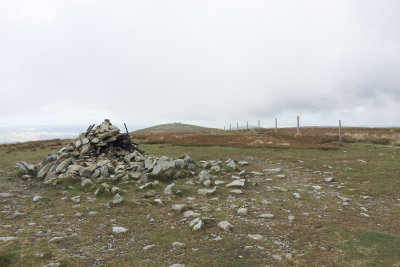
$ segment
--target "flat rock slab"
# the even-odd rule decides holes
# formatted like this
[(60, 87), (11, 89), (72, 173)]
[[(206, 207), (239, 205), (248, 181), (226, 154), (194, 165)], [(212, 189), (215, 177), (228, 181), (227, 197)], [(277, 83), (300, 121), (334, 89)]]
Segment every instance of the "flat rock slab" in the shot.
[(17, 239), (17, 237), (0, 237), (0, 241), (9, 241)]
[(123, 227), (119, 227), (115, 226), (116, 227), (112, 227), (112, 229), (113, 233), (118, 234), (120, 233), (124, 233), (128, 231), (129, 230)]
[(237, 180), (236, 180), (226, 185), (226, 187), (230, 188), (231, 187), (244, 187), (245, 183), (245, 179), (239, 179)]
[(16, 196), (14, 194), (10, 193), (0, 193), (0, 197), (11, 197)]

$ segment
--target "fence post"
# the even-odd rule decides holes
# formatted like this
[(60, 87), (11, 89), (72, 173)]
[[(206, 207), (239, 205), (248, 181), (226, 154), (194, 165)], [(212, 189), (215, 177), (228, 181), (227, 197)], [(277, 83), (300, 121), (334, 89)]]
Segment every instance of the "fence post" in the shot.
[(299, 116), (297, 116), (297, 135), (301, 134), (300, 133), (300, 127), (299, 120)]
[(258, 120), (258, 132), (260, 132), (260, 120)]
[(277, 133), (277, 118), (275, 118), (275, 133)]
[(248, 125), (248, 120), (246, 124), (246, 129), (249, 130)]
[(225, 125), (224, 127), (224, 132), (225, 130)]
[(341, 124), (341, 120), (339, 120), (339, 142), (342, 142), (342, 135)]
[(231, 125), (230, 123), (230, 132), (232, 130)]
[(237, 123), (237, 131), (239, 131), (238, 122)]

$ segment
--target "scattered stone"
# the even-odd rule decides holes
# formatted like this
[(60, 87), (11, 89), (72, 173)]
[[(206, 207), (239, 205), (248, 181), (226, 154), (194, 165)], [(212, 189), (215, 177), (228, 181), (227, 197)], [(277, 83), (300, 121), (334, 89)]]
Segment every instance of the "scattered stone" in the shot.
[(204, 224), (202, 220), (199, 219), (193, 226), (192, 230), (195, 231), (201, 230), (202, 229)]
[(112, 204), (118, 204), (123, 202), (124, 201), (123, 197), (120, 196), (119, 193), (116, 193), (113, 200), (112, 199)]
[(41, 199), (44, 199), (42, 198), (44, 197), (40, 196), (36, 195), (38, 196), (34, 196), (32, 200), (33, 202), (37, 202)]
[(212, 180), (205, 180), (203, 183), (204, 186), (209, 187), (210, 187), (212, 182), (210, 181)]
[(160, 199), (154, 199), (154, 202), (157, 204), (162, 206), (163, 204), (164, 206), (164, 202)]
[(334, 181), (334, 177), (328, 177), (323, 179), (325, 180), (323, 181), (328, 182), (333, 182)]
[(172, 206), (172, 210), (176, 211), (177, 212), (182, 212), (185, 208), (186, 210), (186, 205), (184, 204), (176, 204)]
[(263, 239), (263, 236), (259, 234), (248, 234), (248, 237), (251, 239), (255, 240), (259, 240)]
[(59, 236), (51, 238), (48, 242), (50, 243), (56, 241), (62, 240), (63, 239), (67, 237), (65, 236)]
[(313, 185), (312, 188), (316, 190), (320, 190), (322, 187), (318, 185)]
[(112, 232), (116, 234), (124, 233), (128, 231), (129, 230), (123, 227), (119, 227), (115, 226), (113, 227), (112, 228)]
[(270, 173), (277, 173), (281, 171), (281, 168), (271, 168), (269, 169), (264, 169), (265, 172)]
[(221, 171), (219, 170), (221, 170), (219, 166), (212, 166), (210, 169), (210, 171), (217, 173)]
[(295, 217), (293, 215), (289, 215), (288, 218), (289, 221), (293, 221)]
[(12, 217), (18, 217), (26, 215), (26, 213), (20, 212), (16, 210), (15, 210), (12, 215), (14, 216)]
[(199, 173), (198, 178), (200, 182), (203, 182), (205, 180), (210, 179), (210, 174), (207, 172), (209, 171), (203, 170)]
[(180, 247), (184, 247), (186, 245), (184, 243), (178, 242), (176, 241), (172, 243), (172, 247), (176, 248)]
[(279, 191), (284, 192), (288, 192), (288, 190), (282, 187), (274, 186), (273, 188)]
[[(362, 199), (372, 199), (372, 196), (361, 196)], [(400, 199), (398, 199), (399, 200), (400, 202)]]
[(12, 237), (8, 236), (10, 237), (0, 237), (0, 241), (11, 241), (17, 239), (17, 237)]
[(236, 170), (236, 165), (234, 161), (232, 160), (231, 160), (227, 163), (227, 167), (233, 170)]
[(196, 217), (200, 216), (200, 214), (198, 213), (196, 213), (190, 210), (185, 212), (184, 213), (183, 215), (185, 218), (190, 217)]
[(87, 201), (91, 203), (95, 203), (96, 201), (96, 199), (95, 198), (87, 197)]
[(93, 184), (91, 180), (87, 178), (82, 181), (81, 186), (84, 188), (89, 186)]
[(219, 241), (223, 239), (219, 236), (215, 237), (213, 240), (215, 241)]
[(243, 166), (248, 165), (250, 164), (246, 161), (239, 161), (238, 164), (239, 166)]
[(270, 218), (268, 219), (274, 218), (274, 215), (269, 213), (265, 214), (261, 214), (260, 213), (259, 218)]
[(157, 192), (153, 190), (150, 190), (148, 191), (141, 196), (144, 198), (149, 198), (153, 197), (157, 195)]
[(301, 199), (302, 198), (300, 194), (298, 193), (293, 193), (293, 196), (298, 199)]
[(248, 213), (248, 209), (246, 208), (239, 208), (237, 212), (239, 215), (246, 215)]
[(245, 183), (245, 179), (239, 179), (237, 180), (236, 180), (226, 185), (226, 187), (230, 188), (231, 187), (244, 187)]
[(171, 183), (173, 184), (170, 184), (165, 188), (163, 192), (165, 193), (163, 194), (170, 195), (173, 193), (172, 190), (172, 189), (175, 185), (175, 183)]
[(230, 190), (229, 192), (235, 194), (241, 194), (244, 192), (242, 190), (238, 189), (232, 189), (234, 190)]
[(208, 195), (212, 194), (216, 192), (216, 187), (217, 189), (216, 185), (214, 188), (210, 189), (205, 188), (199, 189), (198, 190), (198, 194), (201, 195)]
[(53, 262), (55, 263), (49, 263), (43, 266), (44, 267), (60, 267), (61, 265), (61, 263), (57, 262)]
[(281, 178), (280, 179), (286, 178), (286, 175), (282, 174), (278, 174), (274, 176), (277, 178)]
[(15, 195), (11, 193), (0, 193), (0, 196), (3, 197), (7, 198), (8, 197), (12, 197)]
[(272, 257), (273, 259), (278, 261), (282, 261), (283, 259), (281, 256), (277, 255), (272, 255)]
[(72, 197), (71, 200), (72, 201), (76, 203), (80, 203), (81, 199), (80, 201), (80, 196), (74, 196), (76, 197)]
[(271, 202), (265, 199), (261, 201), (261, 204), (266, 205), (270, 205), (271, 203)]
[(227, 231), (232, 231), (233, 229), (232, 223), (231, 225), (228, 221), (222, 221), (218, 223), (218, 227), (223, 230), (229, 232)]
[(153, 187), (153, 182), (148, 182), (150, 183), (147, 183), (139, 187), (139, 189), (143, 190), (144, 189), (148, 189)]
[(115, 196), (115, 194), (120, 192), (120, 188), (116, 187), (112, 187), (111, 191), (113, 195), (114, 194)]
[(155, 245), (148, 245), (142, 248), (144, 249), (142, 250), (146, 251), (155, 247)]

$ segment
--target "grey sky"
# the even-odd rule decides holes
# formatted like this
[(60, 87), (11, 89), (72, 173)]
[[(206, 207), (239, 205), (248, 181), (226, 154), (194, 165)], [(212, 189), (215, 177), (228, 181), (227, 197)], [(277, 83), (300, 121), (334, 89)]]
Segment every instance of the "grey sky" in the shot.
[[(290, 1), (220, 1), (216, 0), (208, 1), (159, 1), (33, 0), (0, 0), (0, 128), (11, 130), (15, 128), (36, 131), (46, 126), (67, 130), (73, 127), (99, 123), (106, 117), (116, 124), (127, 122), (132, 128), (166, 122), (185, 122), (217, 127), (222, 127), (230, 123), (261, 120), (264, 126), (272, 126), (275, 116), (285, 125), (294, 125), (296, 115), (300, 115), (303, 123), (318, 125), (335, 125), (340, 118), (345, 125), (400, 125), (400, 2), (380, 0)], [(0, 142), (10, 138), (0, 131)]]

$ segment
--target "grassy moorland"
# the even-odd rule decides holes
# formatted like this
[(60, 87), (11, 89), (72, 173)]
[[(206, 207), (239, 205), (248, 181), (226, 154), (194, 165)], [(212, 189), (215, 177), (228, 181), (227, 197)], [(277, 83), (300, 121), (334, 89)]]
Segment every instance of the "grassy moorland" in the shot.
[[(197, 183), (197, 177), (162, 182), (153, 188), (166, 205), (154, 205), (154, 198), (143, 198), (137, 183), (120, 184), (125, 201), (122, 205), (108, 209), (103, 207), (113, 196), (97, 196), (94, 203), (88, 201), (86, 197), (94, 197), (93, 193), (82, 189), (79, 183), (55, 187), (45, 185), (35, 179), (21, 180), (16, 174), (14, 166), (16, 161), (38, 162), (49, 153), (59, 148), (68, 141), (45, 141), (0, 146), (0, 193), (6, 192), (13, 193), (14, 197), (2, 198), (2, 212), (0, 216), (0, 237), (12, 236), (18, 238), (8, 241), (0, 241), (0, 266), (42, 266), (51, 262), (59, 262), (66, 266), (78, 265), (83, 266), (103, 265), (114, 266), (168, 266), (177, 262), (189, 266), (263, 266), (267, 265), (298, 266), (400, 266), (400, 147), (389, 144), (397, 139), (393, 136), (389, 143), (375, 142), (355, 142), (340, 144), (326, 137), (311, 139), (307, 136), (291, 138), (290, 132), (281, 136), (230, 133), (220, 139), (197, 134), (167, 134), (154, 136), (144, 133), (133, 137), (149, 155), (175, 157), (188, 153), (196, 160), (231, 159), (248, 161), (249, 165), (232, 172), (220, 172), (215, 179), (230, 182), (232, 175), (237, 175), (241, 169), (247, 173), (241, 176), (247, 181), (242, 194), (233, 194), (222, 184), (214, 195), (198, 196), (197, 189), (205, 187)], [(194, 211), (218, 221), (228, 220), (234, 227), (232, 232), (224, 232), (213, 224), (200, 231), (191, 231), (182, 215), (171, 211), (171, 205), (183, 202)], [(164, 196), (163, 189), (173, 181), (182, 193), (178, 195)], [(112, 234), (111, 226), (115, 224), (129, 229), (128, 233), (121, 235)], [(284, 178), (262, 171), (267, 168), (280, 168)], [(82, 198), (79, 207), (69, 200), (78, 194)], [(237, 210), (241, 207), (249, 209), (247, 215), (238, 215)], [(260, 218), (264, 212), (275, 215), (272, 219)], [(31, 200), (36, 194), (44, 197), (36, 203)], [(170, 244), (176, 241), (185, 244), (180, 247), (174, 247)], [(152, 249), (142, 250), (146, 245), (155, 245)], [(326, 177), (335, 177), (332, 182), (325, 182)], [(248, 235), (260, 234), (261, 238), (255, 239)], [(252, 175), (250, 171), (258, 171), (263, 175)], [(97, 211), (95, 215), (89, 215), (88, 211)], [(294, 193), (300, 194), (300, 198), (295, 197)], [(78, 211), (84, 216), (76, 216)], [(287, 216), (295, 216), (292, 221)], [(187, 184), (190, 179), (194, 185)]]

